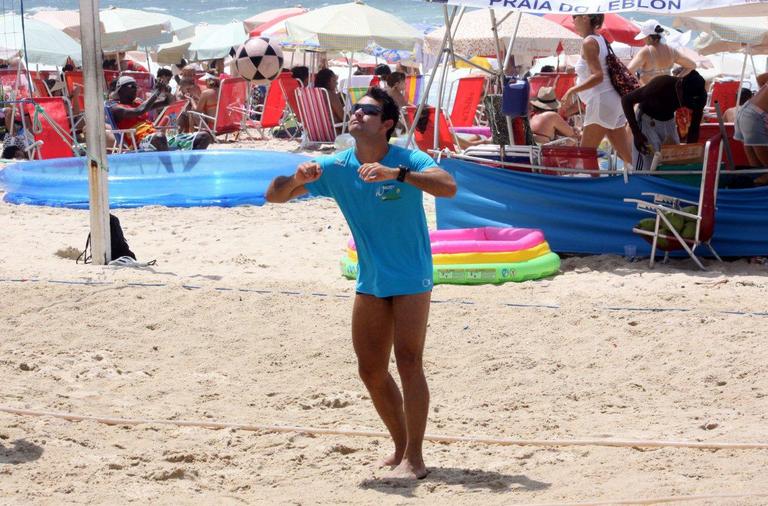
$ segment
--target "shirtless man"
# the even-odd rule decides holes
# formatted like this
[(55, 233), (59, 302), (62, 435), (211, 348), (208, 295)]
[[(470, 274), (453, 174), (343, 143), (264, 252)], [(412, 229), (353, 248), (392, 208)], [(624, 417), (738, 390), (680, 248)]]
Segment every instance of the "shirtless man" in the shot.
[[(266, 200), (273, 203), (282, 203), (307, 193), (334, 198), (346, 218), (355, 240), (359, 261), (358, 278), (352, 316), (352, 342), (358, 361), (358, 371), (371, 396), (374, 406), (394, 441), (394, 453), (381, 463), (396, 467), (393, 476), (420, 479), (428, 474), (421, 454), (428, 413), (429, 393), (422, 363), (433, 279), (432, 261), (429, 237), (422, 201), (423, 191), (438, 197), (452, 197), (457, 190), (452, 176), (438, 167), (427, 154), (388, 144), (400, 112), (391, 97), (381, 88), (370, 88), (367, 93), (353, 108), (349, 129), (356, 142), (356, 147), (301, 164), (293, 175), (276, 177), (267, 190)], [(388, 368), (392, 347), (403, 388), (402, 395)]]

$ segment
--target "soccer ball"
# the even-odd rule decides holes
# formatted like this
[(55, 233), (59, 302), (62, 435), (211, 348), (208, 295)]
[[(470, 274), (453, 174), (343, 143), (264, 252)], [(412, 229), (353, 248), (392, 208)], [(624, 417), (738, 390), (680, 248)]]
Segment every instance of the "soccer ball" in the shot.
[(276, 43), (272, 43), (268, 37), (251, 37), (236, 50), (235, 57), (235, 66), (240, 76), (258, 84), (267, 82), (272, 80), (278, 76), (282, 69), (284, 59), (281, 48)]

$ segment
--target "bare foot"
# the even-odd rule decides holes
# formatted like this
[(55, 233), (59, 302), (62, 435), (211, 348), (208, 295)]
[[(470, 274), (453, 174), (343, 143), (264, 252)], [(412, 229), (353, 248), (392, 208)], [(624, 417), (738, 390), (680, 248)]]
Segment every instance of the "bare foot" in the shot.
[(406, 479), (422, 479), (426, 477), (428, 472), (422, 461), (415, 465), (405, 458), (393, 471), (385, 476), (385, 478)]
[(383, 468), (387, 467), (392, 468), (399, 465), (403, 457), (397, 455), (395, 452), (387, 457), (379, 460), (375, 462), (375, 467), (379, 468)]

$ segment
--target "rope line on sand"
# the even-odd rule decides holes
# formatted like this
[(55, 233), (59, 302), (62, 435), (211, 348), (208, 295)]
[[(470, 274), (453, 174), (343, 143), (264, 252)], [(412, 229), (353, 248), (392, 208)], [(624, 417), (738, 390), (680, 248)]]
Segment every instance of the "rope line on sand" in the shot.
[[(0, 412), (22, 416), (32, 416), (56, 418), (71, 421), (88, 421), (111, 425), (166, 425), (188, 427), (197, 427), (213, 429), (232, 429), (250, 431), (281, 433), (305, 433), (323, 435), (341, 435), (355, 437), (389, 438), (388, 432), (277, 425), (255, 424), (247, 424), (224, 422), (154, 419), (120, 418), (83, 415), (70, 413), (23, 409), (0, 406)], [(462, 442), (480, 444), (507, 446), (540, 446), (544, 447), (589, 446), (644, 448), (664, 448), (668, 447), (716, 450), (724, 449), (735, 450), (768, 450), (768, 443), (677, 441), (655, 440), (597, 439), (517, 439), (482, 436), (464, 436), (434, 435), (426, 434), (423, 440), (442, 443), (453, 443)]]
[[(7, 283), (42, 283), (87, 286), (103, 286), (107, 285), (151, 288), (179, 286), (184, 289), (191, 290), (205, 289), (205, 286), (184, 284), (178, 285), (156, 282), (126, 282), (121, 285), (117, 282), (109, 281), (89, 281), (28, 278), (0, 278), (0, 282)], [(353, 296), (349, 294), (335, 294), (320, 292), (306, 292), (291, 290), (275, 290), (250, 288), (212, 287), (213, 291), (228, 292), (253, 293), (264, 295), (281, 295), (323, 297), (330, 297), (348, 299)], [(668, 308), (627, 306), (595, 306), (596, 309), (615, 312), (649, 312), (653, 313), (674, 312), (693, 312), (698, 310), (694, 308), (672, 307)], [(563, 309), (559, 304), (496, 302), (495, 304), (506, 307), (515, 308), (547, 309), (556, 310)], [(768, 312), (761, 311), (757, 312), (738, 310), (712, 310), (717, 314), (743, 316), (768, 317)], [(479, 305), (476, 301), (465, 299), (433, 299), (432, 304)]]
[(601, 506), (624, 505), (640, 505), (679, 502), (686, 502), (717, 499), (738, 499), (768, 497), (768, 492), (757, 492), (755, 493), (735, 493), (704, 495), (695, 495), (665, 496), (652, 498), (636, 499), (612, 500), (581, 502), (555, 503), (532, 503), (527, 506)]

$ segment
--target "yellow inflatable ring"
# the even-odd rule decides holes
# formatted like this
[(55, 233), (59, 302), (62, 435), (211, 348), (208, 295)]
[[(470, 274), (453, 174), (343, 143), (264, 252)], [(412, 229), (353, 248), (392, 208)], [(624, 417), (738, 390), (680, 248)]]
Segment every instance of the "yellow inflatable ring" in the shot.
[[(531, 248), (523, 250), (507, 252), (483, 252), (440, 254), (433, 254), (433, 265), (485, 264), (515, 263), (531, 260), (550, 253), (550, 249), (547, 242), (543, 242)], [(350, 260), (355, 263), (358, 261), (356, 250), (348, 249), (346, 254)]]

